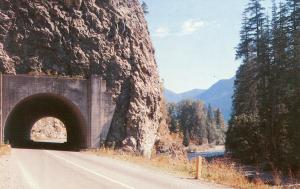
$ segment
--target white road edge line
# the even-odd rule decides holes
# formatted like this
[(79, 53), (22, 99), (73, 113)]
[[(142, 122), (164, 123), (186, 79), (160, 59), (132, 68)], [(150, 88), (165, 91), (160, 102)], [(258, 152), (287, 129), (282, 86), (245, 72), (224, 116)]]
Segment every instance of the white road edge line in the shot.
[(57, 155), (49, 151), (44, 151), (47, 153), (57, 158), (58, 159), (65, 161), (65, 162), (70, 164), (74, 166), (84, 170), (85, 171), (95, 175), (99, 177), (103, 178), (112, 182), (120, 185), (126, 188), (131, 189), (135, 189), (135, 188), (123, 183), (106, 176), (95, 171), (88, 169), (73, 162)]

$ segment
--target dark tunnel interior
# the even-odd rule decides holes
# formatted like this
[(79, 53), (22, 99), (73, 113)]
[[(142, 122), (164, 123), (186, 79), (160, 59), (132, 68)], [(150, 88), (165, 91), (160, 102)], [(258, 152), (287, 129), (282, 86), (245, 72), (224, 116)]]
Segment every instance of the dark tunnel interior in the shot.
[[(71, 150), (78, 150), (82, 148), (86, 147), (86, 124), (84, 118), (81, 113), (79, 109), (70, 101), (63, 97), (51, 94), (37, 94), (29, 97), (23, 100), (16, 105), (9, 115), (7, 120), (5, 124), (5, 142), (10, 144), (13, 147), (40, 148), (48, 149)], [(36, 121), (44, 117), (54, 117), (62, 121), (66, 127), (67, 133), (67, 142), (61, 144), (43, 143), (39, 143), (35, 142), (30, 139), (31, 130)]]

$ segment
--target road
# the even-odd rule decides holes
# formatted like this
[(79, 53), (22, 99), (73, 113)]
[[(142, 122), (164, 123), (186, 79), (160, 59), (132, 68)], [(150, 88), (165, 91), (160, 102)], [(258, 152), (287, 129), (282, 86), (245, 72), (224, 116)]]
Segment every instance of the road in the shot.
[(220, 189), (225, 187), (192, 179), (181, 178), (154, 170), (145, 168), (131, 163), (79, 152), (52, 151), (48, 150), (18, 149), (12, 149), (12, 155), (0, 158), (0, 188), (7, 189), (80, 189), (141, 189), (191, 189), (206, 189), (213, 188)]

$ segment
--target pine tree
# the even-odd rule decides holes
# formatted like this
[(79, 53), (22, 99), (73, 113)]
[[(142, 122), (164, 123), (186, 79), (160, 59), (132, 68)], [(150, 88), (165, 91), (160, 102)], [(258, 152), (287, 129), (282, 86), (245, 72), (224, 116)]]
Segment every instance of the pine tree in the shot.
[(234, 114), (237, 115), (244, 113), (249, 113), (254, 114), (258, 113), (259, 105), (257, 88), (262, 86), (258, 82), (264, 82), (263, 73), (262, 67), (263, 67), (267, 64), (268, 60), (267, 56), (268, 52), (267, 40), (265, 27), (266, 23), (266, 19), (264, 13), (263, 14), (264, 9), (261, 5), (261, 0), (250, 0), (248, 5), (243, 14), (243, 24), (242, 29), (240, 33), (241, 37), (241, 41), (237, 48), (236, 59), (242, 59), (243, 64), (240, 68), (237, 73), (237, 77), (235, 83), (235, 87), (234, 102), (233, 106)]
[(215, 120), (213, 110), (211, 105), (209, 103), (207, 110), (207, 118), (205, 127), (207, 132), (207, 138), (209, 143), (215, 143), (217, 139), (217, 135), (216, 128)]
[(187, 127), (183, 133), (183, 145), (185, 146), (189, 146), (190, 142), (190, 132), (188, 128)]
[[(224, 144), (225, 140), (225, 129), (217, 129), (214, 113), (210, 104), (207, 109), (205, 105), (202, 101), (183, 100), (177, 104), (169, 104), (169, 115), (171, 120), (169, 122), (168, 120), (170, 132), (181, 132), (183, 135), (183, 144), (187, 146), (191, 143), (198, 145), (209, 143)], [(219, 121), (221, 125), (223, 121), (221, 110), (218, 115), (220, 118)]]
[(223, 115), (219, 108), (217, 108), (214, 113), (215, 116), (213, 117), (215, 117), (216, 125), (218, 129), (225, 129), (225, 123)]
[(207, 110), (207, 117), (208, 121), (211, 121), (209, 122), (213, 121), (214, 117), (213, 111), (211, 105), (212, 104), (209, 104)]
[(300, 121), (300, 34), (300, 0), (288, 0), (277, 7), (275, 0), (273, 1), (272, 16), (272, 20), (270, 24), (268, 17), (263, 14), (263, 8), (260, 4), (261, 0), (250, 0), (244, 14), (241, 36), (241, 41), (238, 46), (237, 51), (237, 58), (243, 59), (243, 63), (240, 67), (237, 73), (237, 78), (235, 82), (235, 90), (233, 102), (233, 114), (229, 124), (226, 141), (226, 149), (235, 156), (245, 161), (269, 163), (273, 167), (284, 171), (291, 170), (296, 173), (300, 168), (300, 129), (299, 125)]
[(287, 95), (286, 93), (287, 98), (286, 102), (288, 111), (288, 131), (290, 139), (290, 143), (292, 146), (292, 151), (289, 155), (290, 159), (289, 160), (291, 163), (290, 167), (294, 169), (300, 169), (300, 138), (299, 140), (300, 133), (300, 129), (299, 125), (300, 121), (300, 4), (299, 0), (287, 0), (287, 5), (289, 12), (289, 21), (290, 35), (289, 46), (290, 56), (287, 73), (288, 75), (287, 86), (288, 84)]
[[(237, 48), (237, 58), (242, 59), (243, 63), (237, 72), (235, 84), (235, 89), (233, 98), (233, 115), (227, 133), (226, 149), (237, 156), (242, 154), (237, 153), (247, 149), (255, 148), (251, 145), (252, 141), (257, 139), (256, 135), (247, 132), (252, 132), (257, 133), (257, 136), (261, 136), (262, 130), (261, 125), (262, 121), (258, 115), (262, 113), (261, 108), (264, 104), (265, 96), (264, 96), (267, 92), (267, 84), (269, 68), (269, 40), (268, 25), (266, 17), (264, 13), (264, 9), (261, 5), (261, 0), (250, 0), (244, 13), (243, 23), (241, 33), (241, 41)], [(244, 157), (249, 157), (253, 161), (258, 161), (258, 159), (262, 159), (261, 155), (265, 145), (258, 146), (255, 146), (256, 150), (245, 151)], [(248, 125), (249, 120), (251, 120), (251, 129), (245, 130), (244, 125)], [(233, 137), (240, 134), (243, 141), (236, 140)], [(262, 136), (260, 141), (264, 144)], [(242, 146), (240, 143), (244, 144), (249, 146)], [(256, 124), (252, 122), (256, 120)]]
[(143, 1), (141, 7), (142, 5), (142, 9), (144, 13), (145, 14), (149, 14), (149, 8), (147, 4), (145, 4), (147, 3)]
[[(268, 153), (268, 159), (272, 165), (276, 166), (280, 166), (280, 162), (287, 162), (286, 150), (288, 149), (289, 143), (286, 139), (288, 138), (286, 130), (286, 116), (287, 112), (286, 109), (285, 98), (287, 89), (286, 86), (287, 75), (286, 70), (288, 63), (288, 58), (289, 56), (287, 51), (288, 47), (288, 36), (289, 28), (287, 23), (288, 19), (288, 10), (286, 5), (280, 2), (279, 10), (276, 5), (273, 1), (272, 22), (272, 75), (270, 84), (271, 90), (270, 89), (271, 103), (271, 115), (268, 120), (268, 131), (265, 137), (268, 141), (268, 145), (267, 149)], [(277, 157), (281, 157), (279, 161)]]
[(176, 133), (180, 131), (178, 120), (177, 105), (175, 103), (172, 103), (168, 104), (168, 111), (169, 119), (167, 120), (169, 127), (170, 132)]

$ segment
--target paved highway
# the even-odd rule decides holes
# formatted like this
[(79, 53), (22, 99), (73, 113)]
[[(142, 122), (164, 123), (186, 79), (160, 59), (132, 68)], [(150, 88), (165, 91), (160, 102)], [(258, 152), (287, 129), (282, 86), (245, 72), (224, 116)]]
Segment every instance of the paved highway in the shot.
[(47, 150), (19, 149), (12, 149), (12, 155), (0, 158), (0, 188), (11, 189), (72, 189), (141, 189), (191, 189), (202, 189), (217, 188), (215, 189), (226, 188), (221, 186), (202, 182), (192, 179), (180, 178), (164, 173), (145, 168), (131, 163), (93, 155), (76, 152), (53, 151)]

